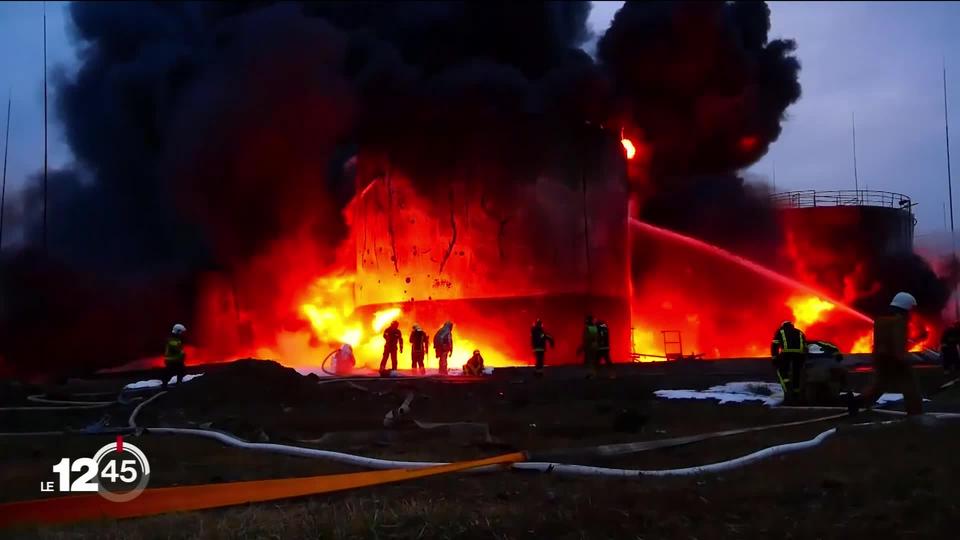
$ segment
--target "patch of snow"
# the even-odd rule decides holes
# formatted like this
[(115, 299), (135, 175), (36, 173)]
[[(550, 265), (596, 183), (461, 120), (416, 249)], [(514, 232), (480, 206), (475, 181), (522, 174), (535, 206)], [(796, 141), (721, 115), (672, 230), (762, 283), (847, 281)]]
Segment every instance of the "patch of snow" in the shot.
[(733, 382), (711, 387), (705, 390), (691, 390), (687, 389), (667, 390), (660, 390), (653, 392), (656, 396), (665, 399), (711, 399), (718, 400), (720, 404), (733, 403), (741, 403), (751, 401), (758, 401), (770, 406), (775, 406), (781, 404), (783, 399), (782, 392), (780, 385), (775, 383), (746, 381), (748, 382)]
[[(876, 405), (883, 405), (891, 403), (902, 401), (904, 398), (903, 394), (899, 393), (883, 393), (878, 399)], [(925, 402), (929, 402), (929, 399), (924, 398), (923, 401)]]
[[(152, 379), (150, 380), (140, 381), (128, 384), (124, 386), (124, 390), (129, 390), (149, 388), (153, 388), (162, 386), (162, 381), (158, 379)], [(183, 377), (183, 382), (185, 383), (190, 381), (203, 375), (203, 373), (197, 374), (188, 374)], [(168, 385), (176, 385), (175, 378), (177, 377), (173, 377), (168, 381)]]

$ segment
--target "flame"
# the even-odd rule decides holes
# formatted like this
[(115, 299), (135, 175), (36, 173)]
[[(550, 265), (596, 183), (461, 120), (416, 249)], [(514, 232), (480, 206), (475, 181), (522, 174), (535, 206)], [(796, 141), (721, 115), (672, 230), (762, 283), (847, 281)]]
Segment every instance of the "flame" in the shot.
[(873, 336), (872, 332), (868, 332), (857, 339), (851, 348), (850, 352), (854, 354), (867, 354), (872, 352), (873, 342)]
[(823, 320), (825, 315), (835, 309), (834, 304), (812, 295), (805, 295), (803, 296), (792, 296), (787, 299), (786, 304), (792, 311), (795, 324), (801, 328), (805, 328)]
[(634, 144), (630, 139), (626, 138), (621, 138), (621, 144), (625, 151), (626, 159), (631, 160), (635, 158), (636, 152), (636, 148)]
[(375, 312), (371, 326), (374, 332), (381, 332), (393, 321), (399, 318), (402, 312), (402, 310), (398, 308), (390, 308)]

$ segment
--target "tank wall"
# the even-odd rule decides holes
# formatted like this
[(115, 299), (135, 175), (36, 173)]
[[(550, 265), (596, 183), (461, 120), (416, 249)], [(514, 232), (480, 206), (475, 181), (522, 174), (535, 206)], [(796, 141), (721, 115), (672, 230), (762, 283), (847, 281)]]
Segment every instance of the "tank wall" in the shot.
[(550, 141), (538, 167), (516, 166), (503, 156), (485, 154), (481, 148), (464, 148), (444, 182), (426, 185), (387, 157), (388, 151), (366, 148), (359, 153), (357, 165), (357, 197), (349, 211), (357, 255), (356, 305), (363, 306), (404, 305), (405, 319), (422, 318), (420, 324), (441, 324), (446, 317), (459, 324), (461, 310), (481, 315), (468, 317), (472, 326), (496, 328), (510, 354), (529, 359), (529, 328), (538, 316), (565, 336), (554, 357), (562, 363), (576, 362), (574, 350), (586, 312), (606, 320), (611, 327), (613, 354), (624, 360), (629, 354), (629, 263), (625, 164), (618, 138), (597, 129), (574, 133), (558, 132), (540, 134)]
[(913, 246), (913, 218), (910, 212), (894, 208), (839, 206), (835, 207), (789, 208), (781, 210), (781, 217), (787, 231), (795, 236), (807, 239), (813, 243), (825, 243), (858, 253), (869, 255), (911, 253)]

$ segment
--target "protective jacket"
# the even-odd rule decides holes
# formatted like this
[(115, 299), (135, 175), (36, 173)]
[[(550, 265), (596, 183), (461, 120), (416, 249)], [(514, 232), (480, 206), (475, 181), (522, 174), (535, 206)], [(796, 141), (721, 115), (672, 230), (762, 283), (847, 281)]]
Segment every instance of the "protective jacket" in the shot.
[(182, 363), (185, 359), (184, 344), (182, 338), (176, 335), (171, 335), (166, 342), (164, 354), (165, 363)]

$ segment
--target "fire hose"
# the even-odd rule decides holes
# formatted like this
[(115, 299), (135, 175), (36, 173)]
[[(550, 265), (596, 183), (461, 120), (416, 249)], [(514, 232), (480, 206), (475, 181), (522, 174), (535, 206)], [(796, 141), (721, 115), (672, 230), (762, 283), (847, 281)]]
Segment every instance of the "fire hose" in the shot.
[[(96, 495), (29, 501), (0, 505), (0, 525), (36, 522), (51, 523), (108, 517), (117, 518), (151, 515), (173, 511), (195, 510), (330, 492), (468, 470), (485, 471), (499, 470), (506, 465), (518, 470), (530, 470), (560, 475), (615, 477), (678, 477), (716, 473), (739, 468), (772, 457), (816, 447), (835, 434), (838, 428), (834, 427), (809, 440), (772, 446), (735, 459), (699, 466), (660, 470), (619, 469), (549, 462), (528, 461), (534, 457), (549, 457), (549, 453), (531, 456), (526, 453), (517, 453), (480, 460), (456, 463), (420, 462), (385, 460), (331, 451), (277, 444), (248, 442), (227, 433), (203, 429), (183, 428), (143, 428), (144, 433), (187, 435), (209, 438), (237, 448), (304, 457), (317, 458), (374, 469), (388, 469), (378, 471), (313, 477), (150, 489), (133, 501), (119, 505), (110, 503)], [(671, 445), (684, 444), (742, 433), (836, 419), (846, 415), (833, 415), (826, 417), (775, 425), (724, 431), (662, 441), (608, 445), (593, 448), (593, 455), (618, 455)], [(137, 429), (136, 418), (143, 407), (160, 397), (163, 391), (140, 404), (132, 412), (128, 423), (130, 429)]]

